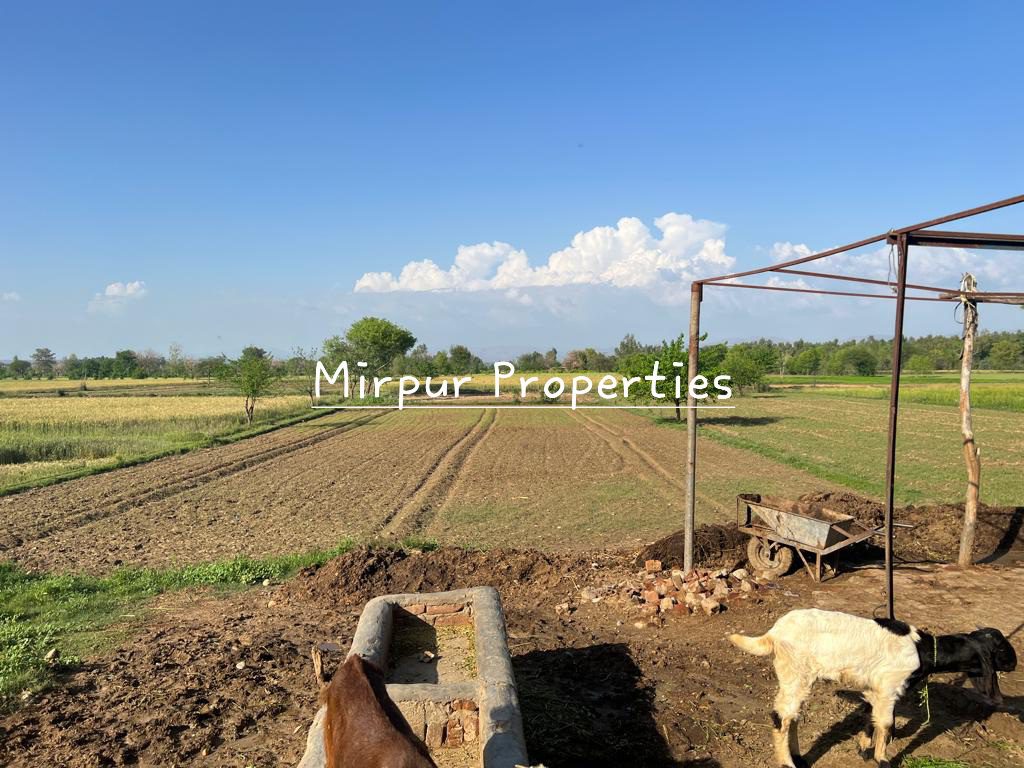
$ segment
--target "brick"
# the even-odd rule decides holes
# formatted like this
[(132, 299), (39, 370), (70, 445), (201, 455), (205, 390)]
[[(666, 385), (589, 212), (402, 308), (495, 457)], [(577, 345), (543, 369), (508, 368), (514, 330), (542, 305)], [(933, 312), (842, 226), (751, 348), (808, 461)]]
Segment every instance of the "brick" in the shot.
[(645, 570), (649, 573), (653, 573), (662, 571), (662, 561), (655, 559), (645, 560)]
[(469, 743), (477, 740), (479, 732), (479, 717), (476, 712), (464, 711), (460, 711), (460, 716), (463, 727), (463, 737), (465, 742)]
[(457, 614), (438, 615), (434, 617), (432, 623), (435, 627), (456, 626), (463, 626), (471, 624), (471, 617), (466, 614), (455, 613)]
[(683, 572), (678, 570), (673, 570), (670, 577), (672, 582), (676, 589), (680, 590), (684, 589), (685, 580)]
[(651, 604), (655, 604), (660, 601), (661, 597), (656, 590), (646, 590), (641, 594), (645, 602)]
[(452, 707), (457, 710), (476, 711), (478, 710), (478, 706), (477, 702), (471, 699), (457, 699), (452, 702)]
[(411, 614), (416, 615), (422, 614), (426, 612), (426, 606), (422, 604), (416, 604), (404, 606), (404, 610)]
[(674, 599), (670, 597), (663, 597), (659, 604), (659, 607), (662, 612), (669, 612), (675, 603)]
[(677, 603), (672, 606), (671, 611), (672, 615), (689, 615), (690, 611), (689, 607), (686, 605), (681, 603)]
[(464, 740), (464, 730), (461, 721), (457, 718), (452, 718), (447, 721), (445, 740), (445, 745), (449, 747), (458, 747), (462, 745)]
[(433, 604), (426, 606), (426, 613), (429, 615), (452, 614), (463, 610), (465, 606), (462, 604)]

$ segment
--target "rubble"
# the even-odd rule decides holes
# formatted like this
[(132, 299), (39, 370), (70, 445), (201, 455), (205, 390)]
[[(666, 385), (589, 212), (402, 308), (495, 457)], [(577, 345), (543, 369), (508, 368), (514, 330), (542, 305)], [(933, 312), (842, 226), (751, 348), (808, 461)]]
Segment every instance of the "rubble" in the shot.
[(594, 602), (615, 595), (636, 606), (641, 615), (650, 619), (671, 614), (677, 616), (701, 613), (710, 616), (727, 610), (729, 602), (753, 598), (764, 586), (763, 581), (742, 567), (734, 570), (722, 569), (714, 571), (696, 569), (687, 575), (677, 568), (667, 571), (657, 569), (661, 561), (648, 560), (634, 578), (615, 584), (609, 584), (602, 587), (588, 587), (580, 591), (581, 600)]

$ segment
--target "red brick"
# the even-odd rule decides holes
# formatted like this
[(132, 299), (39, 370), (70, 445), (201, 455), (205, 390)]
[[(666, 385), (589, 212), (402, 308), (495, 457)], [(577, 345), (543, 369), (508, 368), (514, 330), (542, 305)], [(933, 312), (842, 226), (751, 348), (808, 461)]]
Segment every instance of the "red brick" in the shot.
[(426, 606), (426, 613), (429, 615), (452, 614), (463, 610), (465, 606), (461, 604), (433, 604)]

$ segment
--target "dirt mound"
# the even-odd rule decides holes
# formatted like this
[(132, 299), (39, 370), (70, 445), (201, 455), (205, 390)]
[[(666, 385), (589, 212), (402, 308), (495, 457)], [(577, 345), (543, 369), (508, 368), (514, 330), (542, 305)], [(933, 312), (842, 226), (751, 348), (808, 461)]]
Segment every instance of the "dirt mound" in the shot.
[[(895, 531), (895, 550), (897, 557), (904, 560), (949, 562), (957, 560), (963, 521), (964, 507), (963, 503), (954, 505), (932, 505), (912, 506), (896, 509), (895, 518), (898, 523), (913, 526), (909, 528), (898, 527)], [(1013, 550), (1024, 549), (1024, 507), (992, 507), (980, 504), (975, 547), (975, 559), (982, 561), (995, 559)], [(810, 493), (800, 497), (800, 501), (819, 502), (835, 511), (851, 515), (864, 524), (872, 527), (884, 525), (885, 508), (882, 503), (846, 492)], [(874, 539), (877, 545), (883, 545), (882, 539)]]
[[(734, 561), (742, 556), (742, 549), (746, 546), (747, 537), (737, 529), (735, 525), (722, 525), (711, 524), (700, 526), (694, 533), (694, 554), (695, 564), (706, 567), (721, 565), (727, 560)], [(646, 560), (660, 560), (664, 568), (678, 568), (683, 567), (684, 533), (681, 529), (644, 547), (636, 556), (635, 563), (641, 567)]]
[(884, 523), (885, 513), (885, 506), (881, 503), (852, 493), (828, 491), (804, 494), (797, 499), (802, 502), (819, 503), (824, 507), (842, 513), (850, 515), (865, 525), (872, 527), (876, 527)]
[[(362, 546), (320, 567), (304, 571), (286, 587), (286, 598), (320, 605), (345, 604), (361, 604), (379, 594), (428, 591), (441, 591), (489, 584), (503, 593), (528, 584), (532, 591), (555, 588), (569, 575), (591, 572), (594, 558), (573, 554), (551, 555), (533, 550), (494, 549), (483, 551), (446, 547), (427, 552), (409, 551)], [(601, 554), (600, 559), (608, 563), (622, 558)]]

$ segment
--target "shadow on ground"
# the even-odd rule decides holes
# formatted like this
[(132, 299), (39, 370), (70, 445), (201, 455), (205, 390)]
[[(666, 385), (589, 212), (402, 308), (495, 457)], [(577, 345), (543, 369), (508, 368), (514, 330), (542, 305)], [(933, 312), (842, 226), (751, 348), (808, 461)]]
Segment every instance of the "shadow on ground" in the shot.
[[(904, 726), (896, 728), (894, 738), (911, 740), (900, 749), (889, 746), (889, 760), (898, 766), (904, 758), (921, 750), (944, 733), (974, 723), (985, 721), (993, 712), (993, 708), (970, 690), (965, 690), (962, 681), (951, 683), (931, 681), (928, 686), (928, 709), (921, 702), (921, 687), (908, 691), (896, 706), (897, 723), (906, 718)], [(803, 756), (809, 765), (813, 765), (835, 747), (846, 742), (853, 744), (856, 737), (870, 722), (870, 711), (859, 694), (851, 691), (841, 691), (836, 695), (846, 700), (858, 702), (860, 706), (824, 732), (811, 745), (802, 744)], [(1007, 697), (999, 710), (1011, 712), (1024, 720), (1024, 697)]]
[(570, 768), (619, 768), (630, 765), (652, 768), (718, 768), (719, 762), (707, 758), (688, 761), (673, 757), (655, 718), (655, 689), (647, 684), (625, 644), (601, 644), (593, 646), (530, 652), (513, 658), (529, 753), (532, 761)]

